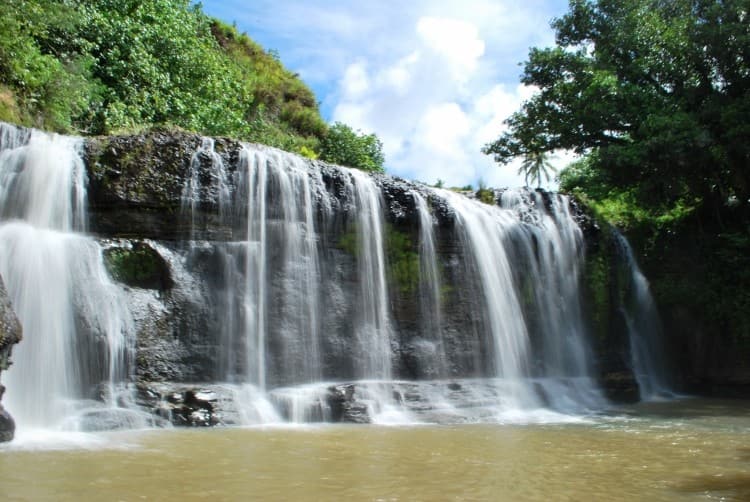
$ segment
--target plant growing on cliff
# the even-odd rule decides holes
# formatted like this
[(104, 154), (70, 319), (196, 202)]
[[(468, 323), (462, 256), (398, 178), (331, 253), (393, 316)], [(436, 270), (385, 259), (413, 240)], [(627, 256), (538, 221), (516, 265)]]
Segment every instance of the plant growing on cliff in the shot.
[(339, 122), (330, 127), (320, 143), (320, 158), (325, 161), (368, 171), (383, 172), (384, 156), (382, 149), (382, 144), (375, 134), (367, 134), (354, 130), (349, 126)]
[(486, 204), (490, 205), (494, 205), (497, 203), (494, 190), (487, 187), (484, 180), (480, 179), (478, 183), (479, 187), (475, 194), (478, 200)]
[(399, 230), (388, 224), (386, 231), (387, 271), (390, 283), (396, 286), (399, 292), (406, 295), (413, 293), (419, 288), (420, 278), (420, 259), (416, 248), (416, 244), (408, 233)]

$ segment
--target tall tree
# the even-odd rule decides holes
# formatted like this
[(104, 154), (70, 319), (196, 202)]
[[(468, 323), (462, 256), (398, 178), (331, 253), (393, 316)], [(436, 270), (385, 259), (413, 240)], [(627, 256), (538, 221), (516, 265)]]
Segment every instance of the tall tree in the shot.
[[(539, 90), (507, 122), (508, 130), (484, 149), (502, 163), (540, 151), (573, 150), (583, 157), (560, 173), (562, 189), (578, 188), (602, 215), (628, 230), (652, 285), (677, 352), (702, 360), (683, 335), (689, 332), (696, 336), (702, 351), (727, 355), (750, 353), (750, 181), (750, 0), (570, 0), (569, 12), (552, 23), (556, 33), (556, 47), (531, 50), (521, 81)], [(740, 356), (738, 366), (747, 370), (749, 358)]]
[(633, 187), (641, 203), (652, 206), (669, 205), (689, 197), (724, 200), (731, 196), (746, 202), (750, 193), (750, 127), (747, 120), (750, 112), (750, 4), (749, 0), (571, 0), (569, 13), (551, 23), (556, 32), (556, 48), (532, 49), (521, 81), (540, 90), (508, 120), (509, 130), (484, 149), (502, 164), (534, 152), (564, 149), (583, 154), (597, 152), (592, 168), (605, 172), (615, 187)]
[(551, 173), (556, 172), (556, 168), (550, 163), (548, 153), (543, 151), (529, 151), (526, 155), (518, 171), (519, 174), (524, 174), (526, 186), (529, 186), (529, 181), (536, 182), (537, 188), (541, 188), (542, 180), (543, 176), (548, 183), (551, 179)]

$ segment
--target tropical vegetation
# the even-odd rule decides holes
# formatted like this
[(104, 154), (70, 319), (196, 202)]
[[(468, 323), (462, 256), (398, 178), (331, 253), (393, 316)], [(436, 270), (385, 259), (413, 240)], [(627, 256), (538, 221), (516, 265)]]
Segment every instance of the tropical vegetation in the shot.
[[(105, 134), (134, 131), (156, 125), (176, 127), (209, 135), (230, 136), (316, 156), (324, 139), (327, 152), (335, 149), (346, 151), (347, 145), (335, 145), (338, 128), (328, 137), (329, 127), (321, 117), (315, 95), (295, 74), (283, 67), (274, 51), (266, 51), (236, 28), (203, 14), (200, 5), (187, 0), (15, 0), (0, 2), (0, 120), (66, 133)], [(356, 153), (344, 157), (351, 166), (370, 169), (376, 164)]]
[(705, 332), (722, 338), (728, 347), (750, 347), (750, 70), (750, 3), (746, 0), (571, 0), (568, 13), (551, 23), (557, 35), (555, 47), (531, 49), (521, 82), (539, 89), (507, 122), (508, 130), (484, 149), (501, 163), (546, 152), (565, 150), (579, 154), (581, 158), (559, 174), (560, 188), (586, 200), (602, 215), (627, 232), (634, 241), (672, 333)]

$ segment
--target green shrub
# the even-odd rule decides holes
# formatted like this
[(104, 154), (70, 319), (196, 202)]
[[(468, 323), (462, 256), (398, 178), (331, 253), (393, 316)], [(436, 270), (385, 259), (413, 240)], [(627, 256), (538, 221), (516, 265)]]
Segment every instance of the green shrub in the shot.
[(356, 168), (368, 171), (383, 172), (384, 156), (382, 150), (382, 144), (376, 135), (356, 132), (349, 126), (339, 121), (329, 128), (326, 134), (322, 139), (320, 144), (321, 150), (321, 159), (332, 163)]
[(208, 135), (224, 135), (293, 150), (306, 146), (314, 150), (328, 128), (320, 116), (314, 94), (296, 75), (286, 70), (275, 55), (265, 51), (248, 37), (220, 21), (211, 19), (189, 0), (15, 0), (0, 3), (0, 119), (62, 132), (101, 134), (137, 130), (157, 125), (171, 125)]

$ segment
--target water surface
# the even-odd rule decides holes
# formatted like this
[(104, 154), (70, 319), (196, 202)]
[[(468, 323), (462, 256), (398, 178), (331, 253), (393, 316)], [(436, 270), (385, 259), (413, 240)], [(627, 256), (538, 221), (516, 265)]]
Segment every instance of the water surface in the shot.
[(55, 441), (30, 442), (24, 439), (0, 449), (0, 499), (7, 500), (386, 500), (750, 500), (750, 402), (689, 400), (680, 402), (644, 404), (575, 424), (414, 426), (410, 427), (356, 426), (323, 426), (131, 431), (74, 438), (61, 449), (51, 449)]

